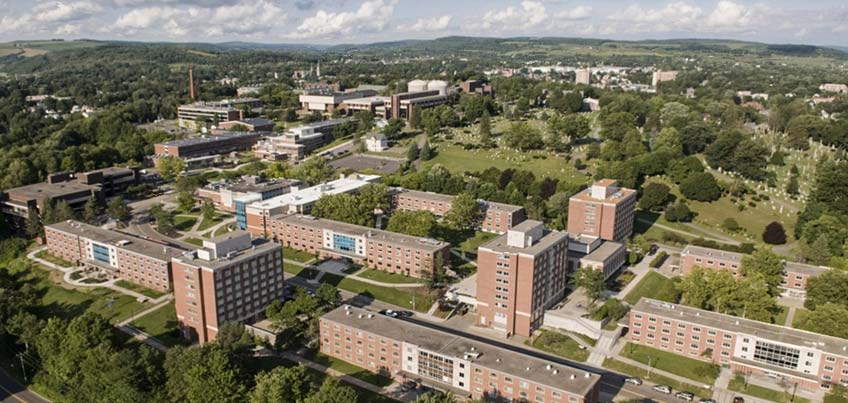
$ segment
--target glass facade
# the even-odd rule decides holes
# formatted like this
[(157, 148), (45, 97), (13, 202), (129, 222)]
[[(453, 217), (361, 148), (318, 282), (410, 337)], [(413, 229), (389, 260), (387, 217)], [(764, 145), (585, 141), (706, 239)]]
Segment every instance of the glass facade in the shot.
[(800, 353), (800, 349), (759, 341), (757, 341), (754, 353), (754, 360), (756, 361), (791, 369), (797, 369), (799, 361)]
[(355, 238), (339, 234), (333, 234), (333, 248), (336, 250), (351, 253), (356, 253), (356, 240)]
[(110, 257), (109, 248), (105, 246), (93, 243), (92, 244), (92, 248), (93, 258), (97, 261), (105, 263), (110, 264)]
[(237, 218), (237, 227), (242, 230), (246, 230), (247, 226), (246, 221), (246, 203), (242, 201), (235, 201), (236, 214)]
[(418, 374), (424, 376), (444, 382), (449, 382), (453, 377), (453, 360), (439, 355), (424, 351), (419, 351), (418, 360), (419, 364), (418, 369)]

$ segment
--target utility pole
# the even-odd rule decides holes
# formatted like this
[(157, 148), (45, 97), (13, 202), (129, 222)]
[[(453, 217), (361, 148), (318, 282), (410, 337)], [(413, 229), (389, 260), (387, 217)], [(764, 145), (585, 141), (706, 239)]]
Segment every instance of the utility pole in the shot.
[(651, 373), (653, 368), (652, 363), (652, 356), (650, 356), (648, 357), (649, 361), (648, 363), (649, 367), (648, 372), (646, 378), (646, 379), (650, 379)]
[(416, 295), (414, 294), (413, 293), (411, 302), (413, 311), (415, 311), (416, 301)]

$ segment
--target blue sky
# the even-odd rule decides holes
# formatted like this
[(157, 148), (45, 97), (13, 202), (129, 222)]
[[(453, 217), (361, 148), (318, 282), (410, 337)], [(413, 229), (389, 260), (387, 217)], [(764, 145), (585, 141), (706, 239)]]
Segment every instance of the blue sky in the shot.
[(625, 39), (708, 38), (727, 38), (777, 43), (801, 43), (848, 46), (848, 0), (808, 0), (804, 1), (772, 0), (605, 0), (278, 0), (0, 0), (0, 41), (45, 38), (79, 38), (189, 42), (247, 41), (271, 43), (360, 43), (404, 39), (421, 39), (455, 35), (506, 37), (513, 36), (560, 36)]

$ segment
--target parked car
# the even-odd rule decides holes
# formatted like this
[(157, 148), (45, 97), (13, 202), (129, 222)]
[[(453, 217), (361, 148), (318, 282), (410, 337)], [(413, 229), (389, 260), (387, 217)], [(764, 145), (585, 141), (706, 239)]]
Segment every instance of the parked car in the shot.
[(675, 394), (676, 398), (688, 401), (693, 401), (695, 396), (691, 393), (682, 391)]
[(659, 246), (655, 244), (652, 244), (649, 249), (648, 254), (650, 256), (654, 255), (659, 250)]
[(698, 401), (701, 403), (718, 403), (715, 400), (711, 399), (702, 399)]
[(399, 313), (399, 311), (395, 311), (390, 309), (384, 309), (379, 312), (380, 314), (394, 318), (396, 318), (400, 316)]
[(641, 379), (636, 377), (625, 378), (625, 382), (628, 383), (635, 385), (642, 385), (643, 383)]
[(666, 385), (656, 385), (651, 388), (655, 391), (666, 394), (671, 394), (672, 392), (672, 388)]
[(739, 396), (735, 396), (733, 399), (733, 403), (744, 403), (745, 401), (743, 397)]

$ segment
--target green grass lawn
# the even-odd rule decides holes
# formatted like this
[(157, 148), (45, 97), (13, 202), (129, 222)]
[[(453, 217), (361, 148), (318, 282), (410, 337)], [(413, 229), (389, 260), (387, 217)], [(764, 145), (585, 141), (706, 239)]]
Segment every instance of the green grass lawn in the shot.
[(190, 244), (195, 245), (199, 247), (202, 247), (203, 243), (203, 240), (198, 238), (188, 237), (190, 238), (183, 239), (182, 241)]
[(369, 371), (360, 367), (316, 351), (310, 351), (305, 358), (317, 363), (336, 370), (340, 372), (353, 377), (378, 386), (383, 387), (390, 385), (394, 382), (391, 379)]
[(490, 233), (479, 231), (477, 231), (473, 237), (469, 238), (464, 241), (459, 245), (459, 249), (464, 252), (468, 252), (476, 254), (479, 246), (484, 243), (498, 236), (497, 234)]
[(142, 331), (151, 335), (169, 347), (179, 345), (184, 345), (188, 344), (186, 340), (180, 337), (179, 325), (177, 321), (174, 302), (171, 302), (163, 307), (144, 316), (132, 322), (132, 325)]
[(534, 339), (531, 344), (529, 339), (526, 343), (533, 347), (553, 354), (564, 358), (580, 362), (584, 362), (588, 359), (589, 351), (580, 348), (580, 344), (568, 336), (552, 331), (542, 330), (540, 335)]
[(621, 355), (647, 365), (651, 365), (656, 369), (688, 378), (704, 384), (712, 385), (717, 377), (719, 368), (713, 364), (669, 352), (656, 349), (631, 343), (629, 343), (621, 350)]
[[(496, 167), (502, 170), (510, 168), (530, 171), (535, 173), (537, 177), (544, 176), (564, 180), (570, 183), (588, 183), (590, 178), (577, 170), (562, 157), (556, 156), (546, 150), (519, 151), (500, 147), (488, 149), (466, 150), (460, 145), (454, 143), (471, 144), (476, 144), (480, 141), (474, 134), (464, 133), (464, 129), (452, 129), (453, 139), (439, 142), (436, 148), (436, 154), (434, 158), (424, 163), (425, 168), (439, 163), (453, 173), (462, 173), (468, 171), (482, 171), (490, 167)], [(502, 120), (496, 120), (492, 125), (494, 133), (502, 132), (508, 126), (509, 122)], [(539, 128), (544, 132), (544, 122), (531, 119), (530, 124)], [(470, 128), (471, 133), (477, 133), (477, 126)]]
[(791, 392), (779, 391), (751, 384), (745, 385), (744, 380), (741, 376), (731, 380), (728, 386), (729, 390), (740, 392), (752, 396), (768, 400), (773, 402), (786, 403), (792, 401), (798, 403), (809, 403), (810, 401), (804, 397), (795, 396), (793, 401)]
[(302, 278), (310, 280), (315, 278), (319, 274), (319, 270), (309, 267), (304, 267), (296, 265), (284, 263), (283, 268), (285, 272)]
[(677, 382), (679, 381), (652, 372), (649, 378), (646, 370), (622, 362), (611, 358), (606, 358), (603, 364), (604, 367), (618, 372), (644, 379), (656, 384), (662, 384), (670, 386), (674, 391), (687, 391), (694, 394), (703, 399), (711, 398), (711, 391), (705, 389), (701, 387), (692, 384)]
[(174, 226), (177, 230), (185, 232), (191, 230), (194, 225), (197, 221), (197, 217), (191, 216), (182, 215), (178, 215), (174, 217)]
[[(69, 319), (80, 315), (86, 312), (96, 312), (112, 323), (116, 323), (146, 308), (148, 304), (137, 302), (135, 298), (104, 288), (88, 288), (63, 286), (62, 273), (57, 271), (51, 271), (38, 264), (33, 264), (31, 269), (24, 269), (25, 273), (16, 273), (11, 265), (1, 270), (9, 270), (14, 274), (22, 274), (24, 279), (30, 283), (38, 292), (39, 297), (37, 311), (38, 316), (46, 319), (53, 316)], [(26, 267), (29, 265), (17, 265), (13, 267)]]
[(641, 297), (646, 297), (676, 303), (678, 295), (673, 281), (653, 271), (648, 272), (624, 299), (628, 303), (632, 305), (636, 304)]
[(368, 279), (385, 283), (402, 284), (412, 284), (423, 283), (424, 280), (400, 274), (392, 273), (381, 270), (373, 269), (366, 269), (358, 272), (357, 276)]
[(832, 394), (827, 394), (824, 399), (824, 403), (848, 403), (848, 397), (837, 396)]
[[(782, 326), (784, 325), (788, 315), (789, 309), (789, 308), (782, 306), (778, 306), (779, 311), (774, 315), (771, 323)], [(797, 309), (796, 312), (797, 314)]]
[(129, 282), (125, 280), (118, 280), (115, 284), (120, 287), (135, 291), (153, 299), (158, 298), (166, 294), (162, 292), (151, 289)]
[(74, 267), (73, 263), (67, 261), (59, 257), (54, 256), (45, 250), (39, 252), (35, 254), (35, 257), (39, 258), (62, 267)]
[(285, 259), (297, 261), (303, 263), (313, 260), (315, 257), (314, 255), (307, 252), (296, 250), (289, 247), (283, 246), (283, 255)]
[(229, 230), (228, 225), (224, 225), (215, 230), (213, 234), (212, 233), (212, 237), (215, 237), (220, 236), (229, 232)]
[(418, 293), (405, 289), (400, 289), (377, 286), (334, 274), (326, 273), (320, 281), (329, 283), (349, 292), (365, 295), (406, 309), (413, 309), (412, 302), (415, 295), (415, 310), (421, 312), (427, 312), (436, 299), (431, 295), (422, 293)]
[(801, 325), (803, 324), (809, 314), (809, 310), (798, 308), (795, 313), (791, 327), (799, 329), (802, 329)]
[(231, 217), (227, 214), (222, 214), (216, 213), (213, 219), (209, 220), (205, 219), (206, 218), (201, 217), (201, 221), (197, 229), (198, 231), (202, 231), (212, 227), (218, 224)]

